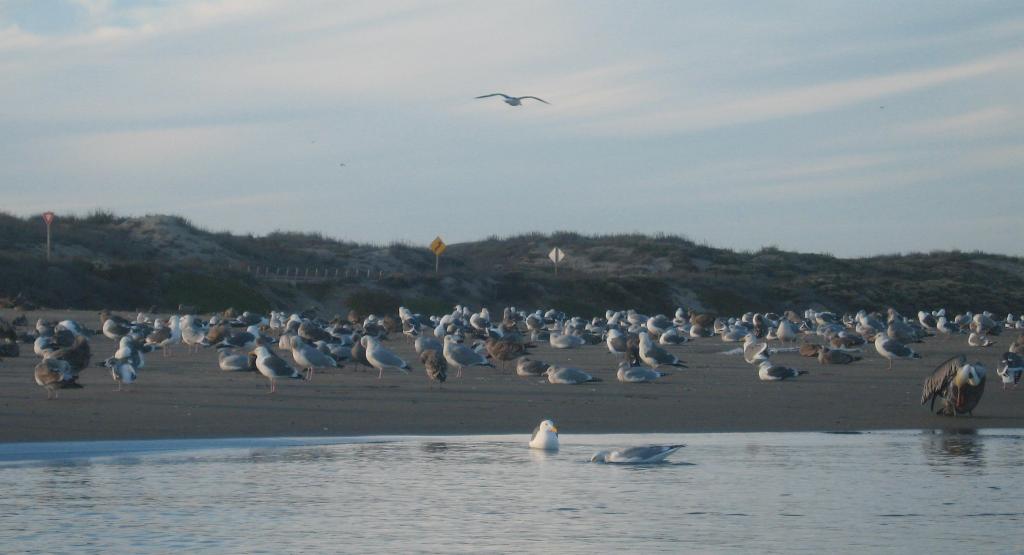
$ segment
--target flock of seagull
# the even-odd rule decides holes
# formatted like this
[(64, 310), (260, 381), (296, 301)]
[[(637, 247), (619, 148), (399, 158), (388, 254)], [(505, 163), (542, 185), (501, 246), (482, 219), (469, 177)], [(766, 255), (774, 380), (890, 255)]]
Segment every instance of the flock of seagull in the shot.
[[(665, 347), (684, 344), (692, 338), (713, 337), (743, 345), (736, 350), (764, 381), (791, 380), (809, 372), (773, 361), (775, 352), (798, 352), (823, 364), (852, 364), (861, 360), (861, 347), (871, 343), (892, 369), (894, 361), (921, 358), (910, 345), (930, 337), (967, 336), (968, 347), (987, 348), (998, 343), (994, 338), (1007, 329), (1024, 330), (1024, 319), (1011, 314), (1000, 320), (989, 313), (967, 313), (948, 318), (944, 310), (919, 312), (916, 319), (905, 317), (892, 308), (884, 313), (862, 311), (840, 315), (824, 311), (753, 313), (728, 318), (681, 308), (670, 318), (664, 315), (646, 316), (634, 310), (608, 311), (604, 316), (587, 319), (553, 310), (526, 312), (509, 306), (495, 319), (486, 307), (476, 311), (457, 305), (450, 314), (423, 316), (403, 307), (394, 315), (362, 317), (354, 312), (328, 321), (309, 313), (272, 312), (268, 314), (228, 311), (205, 320), (193, 313), (153, 319), (141, 312), (134, 321), (102, 311), (98, 333), (73, 320), (50, 322), (39, 319), (30, 332), (24, 315), (10, 323), (0, 320), (0, 356), (17, 356), (18, 343), (31, 343), (40, 360), (35, 369), (36, 383), (46, 389), (48, 399), (57, 397), (59, 390), (79, 387), (78, 376), (91, 362), (90, 335), (100, 333), (118, 343), (115, 352), (97, 365), (107, 368), (119, 389), (132, 385), (145, 365), (145, 355), (160, 350), (165, 357), (175, 345), (184, 345), (190, 352), (205, 348), (217, 349), (220, 370), (260, 373), (274, 394), (279, 380), (311, 380), (318, 369), (338, 368), (347, 363), (378, 370), (378, 379), (387, 371), (410, 372), (413, 366), (383, 344), (398, 334), (411, 340), (431, 386), (443, 384), (452, 368), (460, 378), (469, 368), (513, 365), (518, 376), (546, 378), (551, 384), (577, 384), (601, 381), (586, 369), (549, 363), (531, 357), (529, 349), (540, 342), (565, 350), (603, 344), (620, 361), (616, 378), (625, 383), (653, 382), (666, 375), (665, 370), (687, 366)], [(921, 402), (940, 415), (971, 414), (984, 389), (988, 367), (962, 355), (941, 363), (925, 382)], [(1004, 387), (1016, 387), (1024, 370), (1024, 334), (1009, 344), (996, 367)]]

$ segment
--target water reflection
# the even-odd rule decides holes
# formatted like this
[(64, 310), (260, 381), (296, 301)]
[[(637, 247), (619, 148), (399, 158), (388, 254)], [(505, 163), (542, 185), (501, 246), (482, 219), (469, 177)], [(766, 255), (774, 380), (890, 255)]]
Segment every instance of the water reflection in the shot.
[(984, 452), (984, 437), (978, 435), (976, 430), (965, 429), (963, 430), (943, 430), (927, 431), (922, 434), (923, 438), (922, 446), (929, 465), (935, 467), (947, 467), (953, 465), (971, 467), (981, 467), (985, 465)]

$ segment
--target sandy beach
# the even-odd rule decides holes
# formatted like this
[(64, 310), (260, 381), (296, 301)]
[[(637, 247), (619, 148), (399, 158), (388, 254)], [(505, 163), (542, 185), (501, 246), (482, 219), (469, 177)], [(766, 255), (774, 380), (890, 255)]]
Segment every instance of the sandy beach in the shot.
[[(528, 433), (542, 418), (554, 418), (563, 433), (793, 431), (847, 431), (881, 429), (931, 429), (1024, 428), (1024, 389), (1003, 391), (994, 370), (1002, 347), (1012, 336), (1004, 335), (996, 346), (986, 349), (967, 347), (965, 337), (932, 339), (913, 347), (924, 356), (920, 361), (897, 361), (892, 372), (870, 344), (863, 352), (865, 359), (848, 366), (822, 366), (795, 353), (779, 353), (774, 360), (811, 372), (800, 379), (773, 383), (761, 382), (741, 357), (720, 354), (738, 346), (712, 337), (669, 349), (690, 365), (653, 384), (623, 384), (615, 381), (616, 360), (602, 344), (574, 350), (555, 350), (543, 343), (533, 350), (532, 358), (587, 369), (604, 381), (578, 386), (552, 385), (539, 378), (520, 378), (510, 369), (472, 368), (462, 379), (451, 376), (443, 388), (430, 388), (409, 340), (399, 336), (385, 343), (417, 368), (410, 376), (391, 372), (378, 381), (376, 371), (357, 370), (350, 363), (343, 369), (318, 372), (312, 382), (282, 381), (276, 395), (268, 395), (266, 379), (256, 373), (230, 373), (219, 370), (213, 348), (190, 354), (179, 345), (168, 358), (151, 352), (131, 392), (117, 392), (108, 370), (94, 367), (81, 373), (82, 390), (63, 390), (59, 400), (47, 402), (44, 390), (34, 383), (32, 370), (37, 361), (30, 345), (22, 345), (21, 357), (5, 359), (0, 367), (0, 442), (120, 439), (411, 434)], [(990, 367), (985, 395), (973, 417), (955, 418), (932, 416), (919, 403), (922, 380), (944, 359), (960, 351)], [(29, 318), (73, 318), (92, 328), (99, 324), (93, 311), (47, 311), (28, 314)], [(99, 334), (92, 339), (94, 364), (113, 354), (115, 343)], [(13, 318), (12, 311), (0, 311), (0, 317)]]

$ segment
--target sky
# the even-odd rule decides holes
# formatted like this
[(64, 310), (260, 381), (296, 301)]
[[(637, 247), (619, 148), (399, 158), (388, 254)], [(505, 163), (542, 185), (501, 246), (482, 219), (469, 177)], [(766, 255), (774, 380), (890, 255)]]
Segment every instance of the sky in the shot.
[[(693, 1), (307, 1), (211, 0), (206, 1), (10, 0), (0, 4), (0, 210), (21, 215), (106, 210), (125, 215), (177, 213), (208, 229), (261, 234), (277, 230), (314, 231), (346, 240), (427, 244), (438, 234), (449, 243), (535, 231), (671, 233), (726, 248), (755, 249), (765, 246), (845, 256), (956, 248), (1024, 256), (1024, 2), (1016, 1), (697, 2)], [(550, 102), (511, 107), (496, 98), (474, 99), (493, 92), (538, 96)]]

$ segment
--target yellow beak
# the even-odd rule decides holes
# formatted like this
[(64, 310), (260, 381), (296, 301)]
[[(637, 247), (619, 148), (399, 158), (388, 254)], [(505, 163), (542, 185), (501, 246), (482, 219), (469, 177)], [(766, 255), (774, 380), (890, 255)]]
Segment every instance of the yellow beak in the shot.
[(557, 427), (553, 426), (550, 428), (552, 432), (558, 433), (558, 431)]

